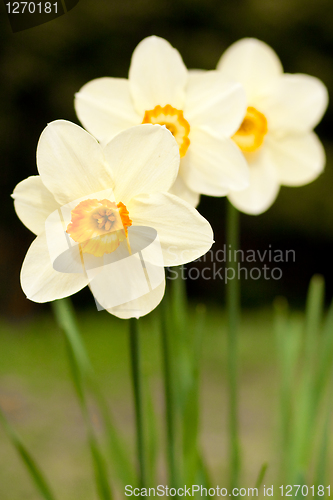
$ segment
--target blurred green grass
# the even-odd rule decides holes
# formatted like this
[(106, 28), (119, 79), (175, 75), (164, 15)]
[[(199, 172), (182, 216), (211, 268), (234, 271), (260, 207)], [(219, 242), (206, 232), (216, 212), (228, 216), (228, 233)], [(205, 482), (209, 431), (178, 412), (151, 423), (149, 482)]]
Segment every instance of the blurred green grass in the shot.
[[(0, 405), (45, 473), (58, 497), (62, 499), (93, 499), (95, 494), (84, 425), (71, 383), (63, 336), (51, 315), (45, 314), (21, 323), (12, 323), (4, 319), (0, 319)], [(240, 413), (241, 435), (244, 451), (243, 486), (253, 486), (262, 463), (268, 461), (270, 465), (266, 481), (272, 480), (276, 472), (278, 387), (275, 346), (271, 312), (266, 309), (243, 313), (240, 343)], [(124, 435), (130, 454), (134, 456), (134, 432), (131, 384), (129, 369), (127, 323), (104, 312), (81, 311), (78, 318), (82, 335), (102, 389), (108, 400), (109, 406), (117, 424)], [(202, 349), (201, 409), (201, 441), (212, 478), (221, 486), (228, 485), (227, 440), (226, 344), (225, 315), (219, 309), (210, 308), (207, 317)], [(165, 484), (165, 465), (163, 461), (164, 432), (163, 421), (163, 397), (160, 344), (158, 332), (158, 310), (141, 320), (143, 369), (153, 395), (160, 439), (160, 456), (158, 462), (158, 473), (161, 484)], [(35, 491), (15, 451), (0, 427), (0, 500), (36, 499)], [(91, 402), (94, 425), (98, 435), (103, 435), (100, 415)], [(108, 470), (112, 481), (112, 470)]]

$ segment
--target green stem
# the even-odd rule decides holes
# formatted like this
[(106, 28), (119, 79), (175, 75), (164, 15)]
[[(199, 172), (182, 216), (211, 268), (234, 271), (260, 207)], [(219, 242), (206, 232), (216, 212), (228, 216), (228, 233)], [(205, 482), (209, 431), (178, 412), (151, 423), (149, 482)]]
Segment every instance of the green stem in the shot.
[(140, 486), (141, 488), (146, 487), (146, 471), (144, 447), (143, 405), (142, 398), (142, 375), (140, 357), (139, 339), (138, 320), (134, 318), (129, 318), (130, 349), (132, 376), (134, 396), (135, 412), (137, 440), (137, 448), (139, 467), (139, 474)]
[(72, 378), (86, 425), (88, 434), (88, 440), (92, 457), (95, 474), (96, 484), (99, 496), (101, 500), (112, 500), (112, 493), (108, 481), (107, 468), (96, 437), (94, 431), (90, 416), (85, 385), (87, 375), (92, 375), (93, 371), (78, 329), (75, 321), (74, 312), (70, 299), (63, 299), (54, 301), (52, 305), (56, 319), (60, 327), (64, 330), (66, 343)]
[(232, 488), (238, 486), (240, 467), (239, 438), (238, 425), (238, 391), (237, 387), (238, 357), (238, 333), (240, 310), (240, 292), (239, 281), (237, 275), (237, 254), (234, 252), (238, 249), (239, 243), (239, 212), (232, 204), (228, 202), (227, 209), (227, 246), (228, 262), (228, 268), (233, 270), (233, 277), (228, 281), (226, 291), (227, 314), (228, 320), (228, 360), (227, 364), (228, 376), (229, 402), (229, 421), (230, 443), (230, 479)]
[(176, 461), (175, 434), (174, 405), (172, 387), (172, 376), (170, 350), (170, 346), (167, 323), (168, 321), (168, 297), (166, 296), (163, 300), (161, 306), (161, 334), (162, 346), (163, 368), (164, 381), (166, 420), (167, 434), (167, 454), (170, 485), (172, 487), (176, 487)]

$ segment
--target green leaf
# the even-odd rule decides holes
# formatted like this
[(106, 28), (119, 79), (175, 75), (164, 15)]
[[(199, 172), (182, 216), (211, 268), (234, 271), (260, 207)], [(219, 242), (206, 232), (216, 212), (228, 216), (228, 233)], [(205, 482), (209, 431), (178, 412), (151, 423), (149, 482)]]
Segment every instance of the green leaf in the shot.
[(280, 391), (280, 430), (281, 434), (280, 445), (280, 464), (281, 483), (293, 478), (294, 465), (294, 435), (292, 426), (292, 422), (294, 395), (294, 383), (298, 359), (300, 354), (303, 324), (299, 317), (290, 318), (289, 314), (287, 300), (280, 298), (274, 302), (274, 328), (276, 337), (277, 351), (277, 358), (279, 369)]
[(107, 476), (106, 467), (95, 435), (88, 408), (84, 383), (85, 376), (88, 372), (92, 376), (92, 368), (78, 331), (69, 299), (55, 300), (53, 306), (58, 323), (63, 329), (66, 335), (65, 336), (73, 383), (76, 391), (88, 432), (88, 437), (95, 474), (95, 478), (97, 489), (101, 500), (111, 500), (112, 496)]
[(101, 409), (106, 429), (109, 454), (115, 474), (115, 476), (121, 485), (122, 489), (124, 489), (126, 485), (131, 485), (136, 488), (139, 485), (138, 478), (133, 465), (130, 461), (125, 443), (116, 427), (104, 401), (99, 400), (99, 405)]
[(23, 444), (21, 440), (15, 431), (6, 418), (1, 409), (0, 411), (0, 420), (2, 424), (7, 435), (16, 449), (27, 469), (37, 489), (42, 497), (46, 500), (56, 500), (53, 494), (51, 491), (49, 486), (40, 469), (28, 451)]
[(156, 417), (153, 401), (150, 390), (148, 382), (145, 380), (145, 406), (145, 411), (147, 427), (146, 435), (147, 437), (147, 474), (148, 484), (155, 484), (157, 479), (156, 476), (157, 465), (158, 449), (158, 435)]
[(295, 424), (295, 452), (296, 470), (305, 471), (308, 466), (314, 441), (313, 439), (314, 435), (313, 429), (315, 425), (315, 421), (317, 414), (319, 401), (315, 394), (315, 387), (316, 365), (318, 358), (317, 346), (318, 344), (318, 337), (322, 321), (324, 297), (324, 281), (322, 276), (315, 275), (311, 280), (309, 287), (306, 307), (305, 324), (305, 340), (304, 364), (300, 387), (298, 392), (299, 396), (297, 403), (297, 414)]
[[(138, 479), (134, 467), (129, 458), (126, 446), (119, 431), (115, 425), (106, 401), (98, 385), (95, 374), (85, 347), (77, 324), (73, 307), (71, 303), (70, 299), (64, 299), (53, 302), (53, 308), (58, 323), (64, 332), (68, 343), (71, 347), (68, 352), (70, 356), (75, 355), (77, 363), (72, 365), (72, 373), (76, 376), (75, 384), (78, 396), (82, 400), (81, 389), (81, 385), (77, 379), (81, 374), (88, 384), (95, 399), (100, 409), (105, 426), (108, 446), (108, 450), (113, 467), (115, 471), (115, 476), (120, 483), (122, 488), (129, 484), (137, 487)], [(77, 373), (78, 366), (80, 368)]]
[(314, 401), (316, 408), (318, 405), (321, 397), (330, 380), (330, 375), (333, 359), (333, 301), (328, 312), (324, 326), (320, 344), (319, 353), (319, 359), (317, 365), (317, 369), (315, 385), (314, 392)]
[(264, 463), (261, 468), (259, 472), (257, 480), (255, 484), (255, 488), (257, 488), (259, 492), (259, 490), (264, 480), (265, 475), (268, 467), (268, 464), (266, 463)]
[[(332, 367), (332, 355), (333, 321), (333, 307), (331, 306), (325, 325), (325, 329), (323, 339), (323, 349), (320, 363), (319, 364), (322, 369), (319, 380), (317, 380), (317, 389), (321, 395), (317, 396), (320, 398), (326, 385), (328, 385), (328, 392), (326, 400), (326, 409), (324, 422), (320, 438), (320, 444), (314, 482), (315, 486), (327, 484), (327, 474), (329, 455), (328, 455), (330, 440), (330, 428), (333, 406)], [(325, 366), (325, 361), (328, 365), (323, 367), (322, 362)], [(323, 496), (319, 498), (324, 498)]]
[(112, 496), (107, 476), (107, 471), (105, 461), (100, 451), (99, 446), (94, 434), (92, 432), (90, 429), (89, 434), (89, 443), (93, 461), (94, 468), (97, 487), (99, 495), (102, 500), (111, 500)]
[(89, 359), (78, 328), (73, 307), (70, 299), (66, 298), (66, 299), (57, 300), (52, 303), (52, 307), (58, 324), (65, 333), (74, 355), (78, 366), (82, 375), (90, 374), (90, 376), (93, 372), (92, 366)]
[(310, 282), (307, 299), (305, 322), (305, 360), (306, 364), (305, 369), (307, 372), (312, 369), (315, 361), (316, 345), (316, 338), (319, 332), (323, 314), (324, 292), (324, 281), (323, 277), (319, 275), (314, 275)]
[(196, 309), (194, 320), (194, 325), (192, 336), (187, 345), (187, 349), (185, 353), (188, 358), (188, 364), (190, 372), (188, 378), (188, 383), (184, 390), (183, 396), (185, 400), (182, 417), (183, 423), (183, 443), (184, 465), (184, 479), (186, 483), (194, 484), (202, 464), (201, 453), (199, 446), (200, 403), (199, 398), (200, 369), (203, 333), (205, 326), (205, 315), (206, 311), (204, 306), (200, 305)]
[(159, 308), (160, 316), (160, 329), (162, 357), (163, 375), (165, 407), (166, 445), (166, 450), (168, 470), (168, 483), (172, 487), (176, 487), (182, 482), (180, 478), (181, 473), (179, 463), (177, 449), (178, 439), (178, 427), (177, 425), (179, 405), (177, 405), (179, 392), (178, 379), (179, 381), (179, 374), (177, 369), (179, 365), (178, 348), (178, 339), (179, 327), (174, 324), (175, 317), (172, 313), (170, 290), (170, 286), (167, 285), (166, 294)]

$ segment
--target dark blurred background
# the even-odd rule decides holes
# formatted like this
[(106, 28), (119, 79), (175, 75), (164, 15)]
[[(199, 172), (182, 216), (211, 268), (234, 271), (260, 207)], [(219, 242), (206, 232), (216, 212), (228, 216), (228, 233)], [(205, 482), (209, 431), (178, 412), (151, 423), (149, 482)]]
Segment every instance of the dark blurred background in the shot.
[[(26, 299), (19, 285), (20, 267), (33, 236), (17, 218), (10, 195), (17, 183), (29, 176), (37, 173), (35, 159), (37, 140), (47, 123), (60, 118), (78, 123), (73, 106), (73, 94), (89, 80), (104, 76), (127, 77), (132, 52), (142, 38), (154, 34), (165, 38), (180, 51), (188, 68), (214, 69), (223, 51), (238, 38), (256, 37), (271, 45), (280, 57), (286, 72), (311, 74), (322, 79), (330, 91), (333, 87), (333, 0), (107, 0), (80, 0), (79, 4), (67, 14), (44, 25), (13, 34), (3, 4), (1, 8), (0, 31), (0, 103), (1, 198), (0, 255), (1, 280), (0, 285), (1, 312), (12, 317), (23, 317), (48, 306), (34, 304)], [(253, 249), (263, 252), (267, 249), (295, 249), (296, 261), (279, 264), (284, 276), (279, 280), (249, 280), (242, 283), (244, 305), (252, 306), (266, 305), (277, 295), (285, 295), (294, 306), (303, 305), (309, 279), (315, 273), (322, 273), (326, 279), (328, 300), (332, 296), (333, 286), (331, 261), (333, 244), (333, 147), (331, 135), (333, 123), (333, 112), (331, 104), (317, 131), (326, 148), (327, 162), (325, 173), (313, 183), (299, 188), (282, 188), (277, 201), (265, 214), (258, 216), (241, 215), (241, 245), (244, 250)], [(225, 214), (226, 200), (203, 197), (198, 210), (211, 222), (215, 232), (216, 248), (223, 248), (225, 241)], [(223, 301), (224, 283), (220, 280), (200, 280), (188, 280), (189, 294), (199, 300)], [(85, 290), (76, 295), (76, 304), (89, 304), (94, 307), (89, 291)]]

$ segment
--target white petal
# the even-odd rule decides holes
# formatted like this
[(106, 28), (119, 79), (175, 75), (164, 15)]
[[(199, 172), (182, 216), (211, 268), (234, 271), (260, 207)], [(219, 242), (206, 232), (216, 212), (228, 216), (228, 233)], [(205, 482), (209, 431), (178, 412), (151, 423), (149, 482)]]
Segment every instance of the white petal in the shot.
[(129, 79), (131, 92), (137, 112), (143, 117), (146, 110), (151, 110), (157, 105), (164, 106), (168, 104), (178, 109), (183, 109), (184, 101), (184, 90), (187, 80), (187, 70), (178, 51), (171, 46), (165, 39), (154, 36), (151, 36), (141, 41), (134, 51), (129, 72)]
[(325, 162), (325, 152), (323, 147), (317, 136), (313, 132), (299, 136), (289, 136), (277, 139), (271, 135), (267, 137), (267, 147), (269, 147), (272, 159), (276, 167), (278, 175), (279, 183), (289, 186), (300, 186), (311, 182), (318, 177), (324, 168)]
[(206, 70), (200, 69), (188, 69), (188, 74), (191, 75), (189, 74), (193, 75), (202, 74), (206, 72)]
[(129, 84), (128, 80), (119, 78), (108, 78), (106, 77), (93, 80), (83, 86), (75, 96), (75, 108), (78, 117), (85, 128), (100, 141), (107, 142), (114, 136), (121, 131), (132, 126), (139, 125), (142, 121), (139, 115), (135, 112), (130, 92)]
[(21, 286), (28, 299), (37, 302), (47, 302), (66, 297), (76, 293), (88, 284), (88, 280), (83, 274), (63, 273), (58, 272), (53, 269), (47, 245), (45, 233), (41, 233), (32, 243), (28, 251), (22, 266), (21, 273)]
[(204, 130), (198, 129), (191, 130), (190, 137), (191, 143), (186, 155), (181, 161), (181, 171), (184, 181), (191, 190), (204, 194), (212, 196), (224, 196), (231, 190), (239, 190), (248, 187), (249, 175), (248, 166), (241, 151), (231, 139), (222, 137), (219, 139)]
[(179, 197), (194, 207), (195, 207), (199, 204), (200, 198), (200, 194), (193, 191), (188, 188), (184, 181), (180, 172), (176, 179), (175, 183), (172, 186), (169, 191), (172, 194)]
[(115, 182), (115, 195), (117, 202), (121, 201), (126, 204), (133, 197), (139, 194), (163, 191), (168, 191), (175, 180), (179, 170), (179, 148), (173, 136), (166, 128), (159, 125), (146, 124), (131, 128), (117, 135), (104, 149), (104, 153), (112, 172)]
[(90, 288), (95, 298), (101, 307), (105, 309), (111, 308), (135, 299), (149, 292), (149, 285), (147, 281), (139, 254), (130, 255), (128, 252), (126, 258), (108, 264), (103, 266), (98, 270), (94, 269), (94, 277), (90, 283)]
[(242, 86), (238, 83), (232, 81), (219, 71), (209, 71), (198, 73), (190, 73), (186, 90), (186, 98), (184, 110), (184, 116), (189, 122), (191, 126), (199, 126), (207, 129), (211, 132), (217, 135), (232, 136), (239, 128), (245, 115), (247, 104), (245, 92)]
[(244, 38), (234, 43), (224, 52), (218, 64), (218, 69), (222, 71), (226, 76), (235, 80), (243, 85), (247, 95), (249, 103), (251, 104), (252, 99), (261, 94), (261, 89), (265, 88), (273, 79), (283, 73), (283, 69), (280, 61), (277, 55), (272, 48), (263, 42), (253, 38)]
[(284, 74), (273, 82), (265, 94), (257, 100), (258, 109), (267, 116), (269, 130), (282, 133), (288, 131), (299, 133), (310, 131), (318, 124), (324, 113), (328, 103), (328, 93), (326, 88), (320, 80), (312, 76), (300, 74)]
[(49, 124), (42, 133), (37, 148), (37, 167), (44, 185), (54, 196), (57, 202), (62, 205), (87, 195), (113, 187), (113, 180), (105, 162), (101, 146), (90, 134), (80, 127), (70, 122), (62, 120), (58, 120)]
[[(165, 277), (162, 252), (156, 231), (152, 228), (131, 226), (128, 233), (131, 250), (130, 255), (125, 241), (120, 246), (124, 246), (125, 252), (116, 256), (114, 252), (104, 257), (104, 264), (99, 268), (91, 269), (87, 271), (90, 282), (90, 288), (97, 302), (97, 308), (111, 311), (119, 309), (123, 311), (126, 304), (135, 302), (147, 295), (161, 285), (164, 287)], [(145, 312), (131, 309), (131, 317), (139, 317), (151, 310)], [(128, 306), (124, 309), (129, 313)], [(152, 303), (150, 298), (148, 303)]]
[(129, 206), (129, 210), (134, 226), (148, 226), (153, 228), (157, 231), (159, 240), (163, 251), (164, 266), (171, 266), (180, 265), (195, 260), (207, 252), (213, 244), (213, 235), (211, 225), (194, 208), (184, 201), (177, 197), (168, 193), (160, 193), (147, 196), (142, 196), (132, 200)]
[(153, 290), (139, 298), (116, 307), (107, 309), (108, 312), (120, 318), (125, 319), (131, 318), (133, 317), (138, 318), (146, 315), (156, 308), (161, 301), (164, 295), (165, 287), (165, 279), (160, 285)]
[(239, 210), (249, 214), (256, 215), (264, 212), (274, 203), (279, 191), (279, 184), (275, 167), (272, 163), (266, 148), (262, 148), (258, 153), (254, 153), (249, 163), (250, 173), (250, 184), (248, 188), (242, 191), (232, 192), (228, 195), (229, 201)]
[(59, 207), (51, 192), (47, 190), (42, 181), (40, 176), (31, 176), (21, 182), (16, 186), (12, 195), (16, 212), (19, 218), (28, 229), (37, 235), (45, 230), (45, 221), (50, 214)]

